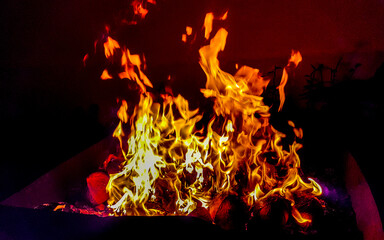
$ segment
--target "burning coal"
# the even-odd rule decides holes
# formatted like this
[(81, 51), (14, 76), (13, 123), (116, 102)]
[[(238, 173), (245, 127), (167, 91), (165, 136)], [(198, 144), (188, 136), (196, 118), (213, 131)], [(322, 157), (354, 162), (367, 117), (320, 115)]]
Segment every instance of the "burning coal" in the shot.
[[(110, 175), (103, 178), (100, 190), (95, 190), (90, 179), (89, 184), (97, 204), (105, 202), (112, 215), (192, 215), (214, 220), (218, 213), (219, 205), (226, 204), (233, 195), (240, 200), (250, 214), (257, 211), (266, 211), (272, 199), (278, 198), (288, 202), (289, 212), (300, 226), (308, 226), (311, 222), (311, 215), (298, 211), (296, 202), (304, 198), (314, 198), (322, 193), (320, 185), (310, 178), (303, 179), (300, 173), (300, 160), (297, 151), (303, 146), (295, 140), (286, 150), (280, 142), (287, 135), (276, 130), (270, 123), (270, 107), (264, 104), (262, 94), (270, 80), (263, 77), (259, 70), (246, 66), (241, 67), (234, 76), (220, 69), (218, 57), (219, 52), (224, 50), (228, 33), (223, 27), (211, 38), (213, 14), (208, 13), (204, 23), (205, 30), (204, 37), (211, 42), (199, 49), (201, 67), (207, 78), (205, 88), (200, 90), (202, 94), (213, 101), (215, 115), (203, 129), (197, 129), (196, 125), (203, 117), (199, 109), (190, 109), (188, 100), (180, 95), (174, 97), (171, 91), (157, 96), (146, 89), (154, 87), (144, 73), (145, 61), (143, 55), (132, 55), (128, 49), (108, 35), (104, 44), (105, 56), (108, 60), (117, 59), (121, 72), (110, 74), (106, 68), (100, 77), (105, 81), (115, 76), (130, 79), (138, 84), (140, 91), (140, 102), (133, 107), (123, 100), (117, 115), (120, 121), (113, 134), (120, 144), (120, 152), (117, 156), (111, 155), (105, 162), (103, 168)], [(303, 59), (298, 51), (293, 51), (284, 71), (278, 88), (280, 99), (279, 112), (283, 106), (285, 98), (284, 90), (289, 74)], [(289, 123), (298, 139), (302, 138), (303, 132), (290, 121)], [(193, 32), (191, 27), (187, 27), (183, 38), (183, 42)], [(226, 20), (227, 14), (216, 19)], [(129, 114), (129, 108), (134, 108), (133, 113)], [(98, 196), (95, 191), (105, 193)]]

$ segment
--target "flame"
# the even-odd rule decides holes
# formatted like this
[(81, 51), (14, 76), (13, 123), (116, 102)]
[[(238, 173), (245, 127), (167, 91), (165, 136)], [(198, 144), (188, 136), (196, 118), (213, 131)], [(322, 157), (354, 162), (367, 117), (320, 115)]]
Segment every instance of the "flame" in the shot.
[(280, 98), (280, 105), (278, 111), (282, 111), (281, 110), (285, 101), (285, 95), (284, 88), (288, 80), (288, 74), (287, 70), (290, 66), (291, 64), (295, 67), (302, 61), (302, 57), (300, 53), (300, 52), (292, 50), (291, 56), (286, 67), (284, 67), (282, 76), (281, 81), (278, 87)]
[(109, 73), (107, 69), (104, 69), (104, 70), (101, 75), (100, 78), (103, 80), (112, 79), (112, 77)]
[[(135, 121), (125, 149), (122, 148), (122, 153), (125, 159), (124, 166), (121, 172), (111, 175), (110, 181), (107, 188), (111, 195), (109, 202), (110, 207), (118, 213), (138, 215), (144, 214), (148, 215), (161, 214), (188, 214), (197, 206), (197, 202), (206, 207), (213, 192), (223, 191), (222, 186), (230, 187), (225, 176), (221, 176), (221, 180), (213, 183), (212, 174), (217, 171), (218, 176), (224, 175), (220, 166), (216, 171), (213, 167), (227, 162), (220, 156), (228, 144), (228, 132), (233, 131), (229, 124), (226, 129), (227, 134), (220, 136), (209, 127), (207, 135), (204, 139), (194, 127), (202, 116), (198, 114), (198, 109), (190, 111), (188, 101), (181, 96), (175, 98), (168, 95), (163, 96), (164, 100), (162, 107), (159, 103), (153, 103), (153, 99), (150, 94), (142, 94), (140, 101), (131, 119)], [(120, 140), (120, 145), (124, 147), (123, 138), (125, 133), (121, 130), (126, 118), (122, 113), (125, 108), (123, 104), (119, 111), (120, 123), (114, 135)], [(148, 210), (148, 205), (155, 204), (157, 199), (168, 202), (164, 209), (152, 208)], [(174, 107), (181, 118), (175, 119)], [(187, 185), (186, 179), (190, 180)], [(162, 195), (167, 192), (167, 196)]]
[(115, 40), (108, 36), (107, 39), (107, 40), (104, 44), (104, 49), (105, 55), (107, 59), (112, 57), (114, 54), (116, 50), (116, 49), (120, 48), (120, 47), (119, 43)]
[[(132, 1), (131, 5), (133, 8), (134, 13), (135, 15), (141, 17), (139, 18), (144, 19), (148, 12), (148, 10), (147, 9), (143, 7), (143, 2), (138, 0), (133, 0), (135, 1)], [(150, 0), (149, 2), (151, 2)], [(154, 3), (156, 3), (155, 1)]]
[(89, 58), (89, 54), (85, 54), (85, 56), (83, 58), (83, 62), (84, 68), (86, 66), (86, 62), (87, 62)]
[[(146, 86), (153, 88), (153, 85), (143, 71), (145, 67), (145, 59), (144, 55), (141, 56), (137, 54), (131, 54), (129, 50), (125, 46), (121, 47), (119, 43), (108, 35), (107, 40), (104, 44), (104, 50), (105, 56), (112, 64), (115, 62), (120, 62), (121, 72), (117, 73), (118, 77), (121, 79), (127, 78), (128, 79), (136, 82), (140, 88), (142, 92), (146, 92)], [(105, 69), (102, 74), (100, 78), (103, 80), (112, 79), (113, 77), (109, 73), (107, 69)], [(115, 59), (119, 57), (120, 55), (120, 59)]]
[(188, 26), (186, 28), (186, 33), (189, 37), (192, 33), (192, 27)]
[(209, 13), (207, 13), (205, 17), (204, 23), (205, 33), (204, 35), (206, 39), (209, 39), (210, 34), (212, 30), (212, 25), (214, 17), (213, 13), (211, 12)]
[(182, 34), (182, 41), (185, 42), (187, 41), (187, 35), (186, 34)]
[[(225, 29), (220, 28), (207, 46), (200, 47), (200, 64), (207, 77), (205, 88), (201, 90), (205, 97), (213, 99), (215, 115), (204, 129), (196, 129), (196, 125), (202, 118), (199, 109), (190, 110), (188, 101), (180, 95), (175, 98), (170, 90), (158, 99), (152, 94), (146, 91), (146, 86), (153, 86), (142, 70), (142, 58), (138, 55), (131, 55), (128, 49), (119, 45), (116, 41), (109, 37), (104, 45), (106, 58), (112, 58), (119, 48), (122, 54), (120, 78), (128, 78), (137, 82), (141, 90), (140, 101), (135, 107), (132, 115), (128, 116), (128, 104), (124, 99), (117, 113), (120, 122), (112, 135), (119, 140), (122, 159), (119, 172), (110, 174), (107, 190), (109, 194), (108, 205), (115, 215), (187, 215), (198, 207), (206, 208), (212, 216), (217, 209), (217, 200), (234, 193), (238, 194), (250, 208), (264, 203), (268, 198), (276, 195), (286, 199), (291, 203), (293, 217), (299, 225), (305, 226), (311, 222), (311, 218), (306, 214), (301, 214), (295, 205), (295, 196), (306, 193), (311, 196), (321, 196), (322, 188), (311, 177), (305, 182), (299, 175), (300, 161), (297, 151), (303, 146), (295, 141), (286, 149), (280, 144), (285, 135), (274, 128), (269, 122), (269, 107), (264, 104), (262, 94), (270, 80), (263, 77), (258, 69), (242, 66), (234, 76), (222, 70), (219, 65), (218, 54), (224, 50), (228, 33)], [(287, 69), (297, 66), (302, 59), (300, 53), (292, 51), (291, 58), (284, 70), (279, 89), (281, 100), (279, 111), (284, 103), (283, 91), (288, 78)], [(204, 23), (206, 40), (212, 29), (213, 13), (207, 13)], [(297, 128), (293, 122), (288, 121), (298, 139), (303, 136), (302, 129)], [(238, 173), (246, 174), (244, 179), (235, 178)], [(186, 33), (190, 32), (187, 26)], [(227, 12), (222, 18), (226, 18)]]
[(192, 27), (188, 26), (186, 26), (186, 31), (183, 35), (182, 33), (182, 40), (183, 42), (187, 42), (187, 37), (192, 35)]
[(213, 20), (226, 20), (228, 15), (228, 11), (226, 11), (221, 17), (217, 17), (215, 18), (214, 14), (211, 12), (207, 13), (204, 20), (204, 27), (205, 31), (204, 35), (207, 40), (210, 38), (210, 34), (212, 30)]
[[(129, 49), (124, 49), (122, 55), (121, 61), (121, 65), (124, 69), (125, 70), (123, 72), (119, 73), (119, 77), (122, 78), (127, 78), (136, 82), (140, 87), (143, 92), (147, 91), (144, 85), (148, 86), (152, 88), (154, 87), (148, 78), (144, 73), (142, 70), (144, 65), (142, 63), (139, 55), (131, 55)], [(135, 70), (136, 68), (138, 71), (138, 75)]]
[(223, 14), (224, 15), (219, 18), (221, 20), (226, 20), (228, 15), (228, 11), (227, 11)]

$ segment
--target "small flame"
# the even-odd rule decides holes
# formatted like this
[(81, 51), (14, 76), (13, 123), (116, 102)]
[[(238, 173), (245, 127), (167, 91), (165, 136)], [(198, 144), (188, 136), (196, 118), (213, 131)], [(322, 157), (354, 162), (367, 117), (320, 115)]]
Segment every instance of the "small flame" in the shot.
[(104, 70), (101, 75), (100, 78), (103, 80), (112, 79), (112, 77), (109, 73), (107, 69), (104, 69)]
[(189, 37), (192, 33), (192, 27), (188, 26), (186, 28), (186, 33)]
[(111, 58), (114, 54), (116, 50), (116, 49), (120, 48), (120, 47), (119, 43), (115, 40), (108, 36), (107, 39), (107, 40), (104, 44), (104, 49), (105, 55), (107, 59)]
[[(140, 88), (142, 92), (146, 92), (146, 86), (153, 88), (153, 85), (143, 71), (145, 67), (145, 59), (144, 55), (141, 56), (137, 54), (131, 54), (129, 50), (125, 46), (121, 47), (119, 43), (108, 35), (107, 40), (104, 44), (104, 49), (105, 57), (112, 63), (119, 61), (122, 71), (116, 74), (121, 79), (126, 78), (136, 82)], [(112, 79), (113, 78), (109, 73), (107, 69), (105, 69), (102, 74), (101, 77), (102, 80)], [(120, 60), (115, 58), (121, 56)]]
[(204, 35), (207, 40), (210, 38), (210, 34), (212, 31), (213, 20), (226, 20), (228, 15), (228, 11), (226, 11), (221, 17), (215, 18), (213, 13), (211, 12), (207, 13), (204, 20), (204, 25), (205, 33)]
[(182, 34), (182, 41), (185, 42), (187, 41), (187, 35), (186, 34)]
[(139, 18), (144, 19), (148, 12), (148, 10), (147, 9), (143, 7), (143, 5), (142, 1), (137, 0), (133, 0), (135, 1), (132, 1), (131, 5), (133, 8), (133, 10), (135, 15), (141, 17)]
[(188, 26), (186, 26), (186, 30), (185, 33), (182, 34), (182, 41), (186, 43), (187, 41), (187, 37), (192, 35), (192, 29), (193, 31), (192, 27)]
[(219, 18), (221, 20), (226, 20), (228, 15), (228, 11), (227, 11), (223, 14), (224, 15)]
[(89, 58), (89, 54), (86, 54), (83, 58), (83, 62), (84, 68), (86, 66), (86, 62), (87, 62)]
[(284, 88), (287, 83), (288, 79), (288, 74), (287, 70), (292, 64), (294, 67), (294, 68), (298, 66), (298, 64), (302, 61), (302, 57), (300, 53), (300, 52), (292, 50), (291, 56), (286, 67), (284, 67), (282, 76), (281, 81), (278, 87), (280, 98), (280, 105), (278, 111), (282, 111), (281, 110), (285, 101), (285, 95)]
[(212, 30), (212, 25), (214, 17), (213, 13), (211, 12), (209, 13), (207, 13), (205, 17), (204, 23), (205, 33), (204, 35), (207, 40), (209, 39), (210, 34)]

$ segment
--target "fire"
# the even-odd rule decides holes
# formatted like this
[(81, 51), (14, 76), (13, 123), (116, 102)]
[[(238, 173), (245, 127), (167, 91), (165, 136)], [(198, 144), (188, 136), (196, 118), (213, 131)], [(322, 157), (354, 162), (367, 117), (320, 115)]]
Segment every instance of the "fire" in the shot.
[[(122, 79), (126, 78), (136, 82), (140, 88), (142, 92), (146, 92), (146, 86), (154, 87), (142, 70), (145, 68), (145, 58), (139, 55), (135, 54), (130, 54), (130, 50), (125, 47), (121, 48), (117, 41), (108, 36), (107, 40), (104, 44), (104, 53), (106, 58), (112, 62), (117, 61), (115, 62), (120, 62), (120, 66), (121, 70), (118, 74), (119, 78)], [(105, 69), (100, 77), (102, 80), (111, 79), (113, 78), (109, 73), (107, 69)], [(144, 64), (142, 61), (143, 58)]]
[(208, 39), (209, 39), (210, 34), (212, 30), (212, 25), (214, 17), (213, 13), (211, 12), (209, 13), (207, 13), (205, 17), (204, 23), (205, 33), (205, 38)]
[(104, 69), (104, 70), (101, 75), (100, 78), (103, 80), (112, 79), (113, 78), (109, 73), (107, 69)]
[(226, 20), (228, 15), (228, 11), (224, 13), (223, 16), (219, 17), (215, 17), (213, 13), (211, 12), (207, 13), (204, 20), (204, 28), (205, 32), (204, 35), (207, 40), (210, 38), (210, 34), (212, 30), (213, 20)]
[(107, 40), (104, 44), (104, 49), (105, 55), (107, 59), (114, 55), (115, 50), (119, 48), (121, 48), (120, 47), (119, 43), (110, 37), (108, 36)]
[(191, 36), (192, 34), (192, 29), (193, 31), (192, 27), (188, 26), (186, 26), (186, 30), (184, 34), (182, 34), (182, 40), (183, 42), (187, 42), (187, 36)]
[(289, 59), (288, 64), (283, 70), (283, 73), (281, 81), (278, 87), (280, 98), (280, 103), (279, 110), (280, 112), (282, 108), (285, 101), (285, 95), (284, 88), (286, 84), (288, 79), (288, 75), (287, 70), (290, 66), (291, 64), (295, 67), (302, 61), (302, 57), (300, 53), (301, 52), (296, 52), (292, 50), (291, 58)]
[(148, 11), (147, 9), (143, 7), (142, 2), (143, 1), (134, 0), (131, 4), (131, 5), (133, 8), (134, 14), (138, 16), (142, 19), (147, 15)]
[[(264, 205), (270, 197), (278, 196), (290, 202), (293, 217), (299, 225), (305, 226), (311, 222), (310, 215), (301, 213), (294, 204), (298, 196), (320, 196), (322, 191), (320, 185), (310, 178), (304, 180), (299, 176), (300, 164), (298, 150), (303, 146), (295, 141), (286, 149), (280, 144), (285, 135), (274, 128), (269, 122), (269, 106), (264, 104), (262, 94), (270, 80), (263, 77), (259, 70), (243, 65), (234, 76), (222, 70), (219, 65), (218, 54), (225, 49), (228, 32), (221, 27), (207, 45), (200, 48), (200, 64), (207, 77), (205, 88), (201, 90), (205, 97), (213, 99), (215, 115), (203, 129), (197, 129), (196, 124), (203, 118), (199, 109), (190, 109), (188, 101), (180, 95), (176, 97), (169, 93), (157, 96), (147, 91), (145, 87), (153, 87), (143, 71), (145, 64), (143, 56), (130, 54), (129, 50), (110, 37), (103, 43), (107, 60), (118, 56), (122, 71), (117, 74), (120, 78), (127, 78), (137, 83), (140, 88), (140, 100), (130, 117), (128, 111), (131, 106), (123, 99), (117, 114), (120, 121), (113, 134), (120, 142), (121, 160), (118, 171), (111, 173), (106, 189), (109, 194), (108, 205), (115, 215), (187, 215), (198, 208), (206, 208), (212, 215), (217, 209), (216, 202), (228, 195), (238, 195), (251, 210)], [(279, 89), (280, 97), (280, 111), (284, 102), (284, 88), (288, 79), (288, 72), (299, 64), (302, 58), (299, 52), (292, 51), (288, 64), (284, 69)], [(205, 29), (204, 37), (209, 40), (212, 29), (213, 13), (207, 13), (204, 23)], [(289, 121), (297, 139), (302, 138), (303, 134), (301, 129), (295, 127), (293, 122)], [(112, 78), (106, 69), (100, 78), (105, 79)], [(192, 34), (192, 28), (186, 27), (186, 35)], [(226, 12), (219, 20), (227, 19)]]
[(192, 34), (192, 27), (188, 26), (186, 28), (186, 33), (188, 36)]
[[(195, 131), (195, 124), (203, 117), (198, 114), (198, 109), (190, 111), (188, 101), (181, 96), (175, 98), (168, 95), (163, 96), (163, 104), (154, 103), (151, 94), (143, 93), (131, 121), (136, 123), (132, 126), (131, 133), (126, 144), (123, 143), (124, 132), (121, 130), (126, 116), (123, 114), (119, 114), (121, 121), (114, 134), (120, 141), (121, 146), (128, 146), (121, 150), (125, 160), (122, 171), (111, 175), (107, 188), (111, 196), (109, 201), (110, 207), (118, 213), (138, 215), (171, 214), (188, 214), (197, 207), (197, 202), (206, 207), (213, 193), (223, 191), (224, 186), (230, 187), (228, 180), (223, 174), (223, 169), (214, 169), (214, 166), (219, 166), (221, 162), (225, 163), (225, 159), (221, 156), (228, 146), (229, 132), (233, 131), (229, 123), (222, 137), (213, 131), (210, 125), (208, 129), (208, 135), (204, 138), (199, 131)], [(167, 203), (160, 208), (155, 207), (159, 200)], [(215, 171), (221, 180), (215, 183), (213, 178)], [(174, 107), (181, 117), (175, 119)], [(119, 111), (121, 113), (125, 108), (123, 104)], [(154, 208), (147, 208), (152, 204)]]

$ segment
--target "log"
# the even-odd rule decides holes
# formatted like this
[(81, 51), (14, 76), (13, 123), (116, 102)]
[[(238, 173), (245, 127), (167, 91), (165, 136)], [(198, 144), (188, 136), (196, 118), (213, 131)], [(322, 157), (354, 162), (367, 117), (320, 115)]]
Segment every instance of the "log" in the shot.
[(238, 196), (232, 195), (228, 195), (222, 202), (219, 207), (217, 211), (214, 219), (214, 223), (218, 225), (221, 228), (225, 230), (231, 230), (242, 231), (246, 230), (246, 224), (249, 218), (247, 209), (245, 203)]
[(201, 207), (197, 207), (196, 209), (191, 212), (188, 216), (196, 217), (208, 222), (212, 223), (213, 221), (209, 212), (206, 208)]
[(285, 236), (284, 229), (288, 222), (290, 215), (290, 202), (287, 200), (280, 197), (272, 197), (260, 203), (260, 205), (256, 207), (252, 213), (252, 216), (250, 220), (247, 225), (247, 230), (250, 232), (254, 232), (259, 234), (262, 236), (269, 236), (275, 238), (277, 238), (281, 236)]
[(109, 174), (114, 174), (120, 172), (122, 169), (122, 163), (124, 162), (124, 158), (115, 156), (116, 155), (110, 154), (106, 160), (104, 161), (103, 165), (103, 169)]
[(109, 179), (109, 177), (107, 173), (99, 171), (100, 172), (95, 172), (89, 175), (87, 179), (88, 195), (88, 197), (90, 201), (93, 205), (99, 205), (103, 203), (108, 200), (109, 196), (109, 195), (106, 189)]

